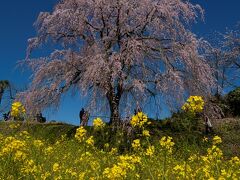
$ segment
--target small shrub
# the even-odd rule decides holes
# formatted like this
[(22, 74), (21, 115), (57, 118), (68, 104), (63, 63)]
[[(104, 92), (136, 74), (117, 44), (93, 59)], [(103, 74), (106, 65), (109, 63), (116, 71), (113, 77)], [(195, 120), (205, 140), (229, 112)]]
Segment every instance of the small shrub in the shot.
[(228, 94), (226, 97), (226, 102), (229, 106), (233, 115), (236, 116), (240, 116), (240, 87), (237, 88), (229, 93)]
[(189, 133), (198, 130), (198, 129), (201, 119), (199, 115), (195, 115), (191, 113), (183, 112), (177, 112), (179, 113), (174, 113), (171, 119), (171, 128), (173, 131), (180, 132), (187, 132)]

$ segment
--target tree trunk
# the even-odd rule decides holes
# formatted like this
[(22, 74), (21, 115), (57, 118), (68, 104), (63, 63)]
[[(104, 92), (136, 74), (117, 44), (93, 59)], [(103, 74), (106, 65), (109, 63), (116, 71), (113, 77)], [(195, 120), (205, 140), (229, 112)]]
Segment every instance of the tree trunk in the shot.
[(0, 103), (1, 105), (2, 98), (4, 91), (5, 90), (0, 89)]
[(118, 126), (120, 122), (119, 106), (120, 102), (121, 94), (120, 92), (116, 93), (115, 93), (113, 89), (107, 93), (107, 97), (109, 102), (110, 110), (110, 119), (109, 124), (111, 124), (115, 126)]
[(110, 96), (112, 97), (108, 98), (110, 109), (110, 121), (109, 123), (115, 126), (118, 126), (120, 122), (119, 106), (119, 103), (120, 99), (114, 95), (115, 96)]

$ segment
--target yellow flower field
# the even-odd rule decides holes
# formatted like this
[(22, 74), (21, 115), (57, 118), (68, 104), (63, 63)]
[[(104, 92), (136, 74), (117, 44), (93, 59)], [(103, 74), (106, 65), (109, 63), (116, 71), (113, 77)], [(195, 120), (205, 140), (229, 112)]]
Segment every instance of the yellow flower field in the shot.
[[(45, 140), (32, 137), (27, 131), (20, 131), (13, 135), (0, 135), (0, 179), (93, 179), (216, 179), (220, 180), (227, 179), (239, 179), (240, 175), (240, 161), (239, 157), (225, 158), (220, 146), (222, 141), (220, 137), (216, 136), (208, 141), (211, 141), (211, 146), (203, 153), (189, 153), (183, 158), (176, 156), (177, 151), (173, 137), (166, 136), (161, 136), (156, 144), (151, 141), (152, 135), (146, 129), (140, 132), (136, 139), (130, 139), (130, 149), (126, 152), (122, 152), (119, 148), (107, 143), (100, 147), (95, 144), (100, 132), (103, 136), (105, 131), (94, 128), (92, 133), (83, 127), (78, 127), (74, 138), (68, 138), (64, 135), (53, 144)], [(106, 125), (99, 122), (95, 124), (98, 128), (100, 123), (102, 128)], [(19, 125), (14, 128), (19, 129)]]

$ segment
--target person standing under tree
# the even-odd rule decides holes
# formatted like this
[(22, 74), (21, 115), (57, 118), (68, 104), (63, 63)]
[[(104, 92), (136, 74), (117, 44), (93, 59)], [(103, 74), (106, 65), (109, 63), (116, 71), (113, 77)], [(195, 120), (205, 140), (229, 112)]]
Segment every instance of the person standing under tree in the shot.
[(81, 125), (83, 120), (83, 116), (85, 112), (84, 108), (82, 108), (79, 114), (80, 121), (80, 125)]
[(135, 115), (140, 112), (142, 112), (142, 110), (138, 102), (136, 104), (136, 109), (134, 109), (134, 113)]
[(36, 121), (40, 123), (45, 123), (46, 122), (46, 118), (44, 117), (43, 116), (41, 112), (40, 112), (36, 114)]
[(11, 118), (10, 115), (10, 111), (7, 112), (9, 113), (4, 113), (3, 116), (4, 120), (7, 121)]
[(82, 116), (82, 122), (81, 120), (80, 126), (87, 126), (88, 124), (89, 117), (90, 115), (88, 111), (85, 111)]
[(208, 116), (205, 116), (205, 133), (207, 134), (213, 132), (212, 125), (212, 124)]

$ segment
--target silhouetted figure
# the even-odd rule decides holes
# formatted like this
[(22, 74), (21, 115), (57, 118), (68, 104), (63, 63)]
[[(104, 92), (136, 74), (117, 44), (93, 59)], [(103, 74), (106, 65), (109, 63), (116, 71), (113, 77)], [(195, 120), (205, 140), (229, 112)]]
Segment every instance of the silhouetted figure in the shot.
[(9, 113), (4, 113), (3, 116), (4, 120), (7, 121), (10, 119), (10, 111), (7, 112)]
[(46, 118), (42, 116), (42, 113), (38, 113), (36, 116), (36, 118), (37, 122), (44, 123), (46, 122)]
[(79, 114), (80, 121), (80, 125), (81, 125), (83, 117), (83, 116), (85, 112), (84, 108), (82, 108)]
[(212, 125), (208, 116), (205, 116), (205, 133), (208, 134), (213, 132)]
[(90, 114), (86, 111), (85, 111), (82, 116), (82, 120), (81, 121), (80, 126), (87, 126), (88, 124), (88, 122)]

